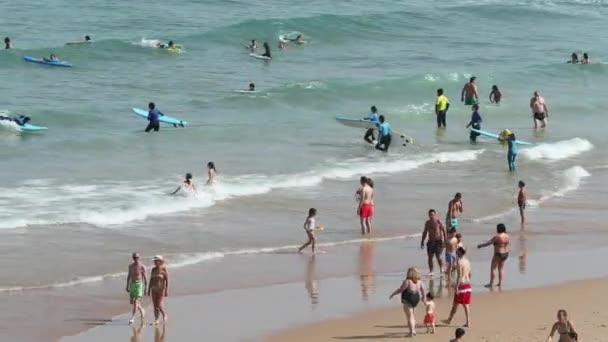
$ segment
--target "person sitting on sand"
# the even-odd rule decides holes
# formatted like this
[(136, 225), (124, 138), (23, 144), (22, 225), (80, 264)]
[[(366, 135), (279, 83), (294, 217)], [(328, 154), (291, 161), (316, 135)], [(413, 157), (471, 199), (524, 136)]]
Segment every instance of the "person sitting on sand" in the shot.
[(414, 311), (415, 307), (417, 306), (421, 299), (425, 297), (425, 293), (423, 285), (418, 272), (415, 268), (412, 267), (407, 270), (406, 279), (402, 282), (401, 286), (390, 295), (389, 299), (392, 299), (396, 294), (401, 294), (401, 300), (408, 324), (410, 334), (408, 335), (411, 337), (416, 336), (416, 330), (415, 332), (416, 325)]
[(509, 250), (510, 236), (506, 232), (506, 227), (503, 223), (499, 223), (496, 228), (497, 231), (495, 236), (485, 243), (477, 245), (478, 249), (493, 245), (494, 247), (494, 254), (491, 263), (491, 268), (490, 283), (484, 286), (489, 288), (493, 287), (495, 277), (493, 272), (498, 269), (498, 282), (497, 286), (499, 287), (503, 284), (504, 270), (504, 265), (509, 255)]
[(435, 323), (436, 319), (435, 314), (435, 307), (434, 298), (433, 294), (429, 291), (426, 295), (425, 306), (426, 304), (426, 313), (424, 319), (424, 323), (427, 328), (427, 334), (431, 333), (432, 334), (436, 333), (435, 332)]
[(572, 322), (568, 319), (568, 315), (565, 309), (560, 309), (557, 313), (557, 321), (553, 325), (549, 335), (546, 342), (552, 341), (552, 338), (556, 331), (559, 335), (559, 340), (556, 342), (574, 342), (578, 341), (578, 334)]

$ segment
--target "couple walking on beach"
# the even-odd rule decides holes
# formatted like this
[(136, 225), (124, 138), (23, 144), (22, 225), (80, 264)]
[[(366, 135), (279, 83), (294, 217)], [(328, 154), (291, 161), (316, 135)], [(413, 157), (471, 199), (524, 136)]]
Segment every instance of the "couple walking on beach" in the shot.
[(145, 313), (143, 306), (142, 299), (144, 294), (152, 298), (155, 319), (152, 325), (159, 325), (160, 316), (162, 313), (163, 322), (167, 323), (167, 317), (166, 310), (164, 306), (163, 299), (168, 296), (169, 276), (163, 256), (157, 255), (153, 258), (154, 266), (151, 271), (149, 281), (146, 275), (146, 269), (144, 265), (141, 261), (138, 253), (132, 253), (133, 263), (130, 264), (128, 270), (126, 290), (129, 295), (132, 308), (132, 315), (129, 324), (134, 323), (136, 313), (139, 312), (143, 324)]

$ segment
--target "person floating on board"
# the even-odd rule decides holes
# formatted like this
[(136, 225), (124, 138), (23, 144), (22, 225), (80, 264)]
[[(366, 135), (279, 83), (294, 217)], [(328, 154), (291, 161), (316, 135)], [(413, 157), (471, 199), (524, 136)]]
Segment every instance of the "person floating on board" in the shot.
[(164, 116), (164, 114), (159, 111), (159, 110), (155, 108), (155, 104), (151, 101), (148, 106), (149, 110), (147, 120), (148, 118), (149, 123), (145, 130), (145, 132), (149, 132), (153, 129), (156, 132), (158, 132), (160, 127), (160, 123), (159, 118), (160, 116)]
[(251, 52), (255, 52), (255, 51), (257, 48), (257, 43), (255, 39), (252, 39), (250, 43), (250, 44), (247, 45), (247, 47)]
[[(465, 127), (468, 128), (472, 127), (473, 129), (480, 130), (481, 126), (482, 118), (479, 112), (479, 105), (476, 104), (472, 106), (473, 113), (472, 111), (472, 113), (471, 120), (467, 126)], [(470, 140), (471, 144), (476, 144), (476, 140), (480, 133), (475, 132), (471, 130), (470, 133)]]
[(571, 59), (566, 62), (572, 64), (576, 64), (580, 63), (580, 61), (577, 53), (575, 52), (574, 51), (571, 55)]
[(389, 123), (385, 121), (384, 115), (379, 115), (379, 140), (375, 148), (380, 151), (387, 152), (391, 143), (391, 127)]
[[(379, 124), (379, 115), (378, 115), (376, 106), (371, 106), (371, 112), (369, 116), (364, 118), (364, 120), (367, 120), (377, 124), (376, 125), (378, 128)], [(374, 128), (369, 128), (366, 132), (364, 136), (364, 140), (370, 144), (376, 144), (377, 142), (375, 137), (374, 136)]]
[(502, 93), (497, 86), (498, 85), (493, 85), (490, 93), (489, 96), (490, 103), (494, 103), (498, 105), (500, 102), (502, 97)]
[(5, 49), (10, 49), (12, 48), (12, 44), (10, 38), (11, 37), (5, 37), (4, 40), (5, 45)]
[(435, 109), (435, 113), (437, 118), (437, 122), (438, 128), (446, 127), (446, 116), (450, 105), (449, 100), (444, 94), (444, 90), (441, 88), (437, 90), (437, 96)]
[(506, 141), (508, 146), (508, 151), (507, 158), (509, 170), (511, 172), (515, 171), (515, 162), (518, 150), (515, 134), (509, 130), (505, 129), (500, 133), (499, 137), (499, 141)]
[(249, 85), (248, 91), (255, 92), (255, 85), (252, 81)]
[(193, 178), (191, 173), (187, 173), (184, 180), (182, 185), (178, 186), (176, 190), (170, 194), (174, 195), (181, 190), (184, 190), (185, 192), (192, 193), (196, 193), (196, 188), (192, 180), (192, 178)]
[(0, 120), (5, 120), (15, 122), (17, 125), (22, 126), (23, 126), (30, 121), (30, 117), (28, 117), (24, 115), (20, 115), (17, 117), (9, 117), (1, 116), (0, 114)]
[(174, 48), (174, 43), (171, 39), (167, 44), (162, 43), (158, 43), (157, 46), (158, 48), (165, 49)]
[(265, 41), (263, 45), (265, 52), (261, 55), (265, 57), (266, 57), (270, 59), (272, 58), (269, 44), (266, 42)]
[(476, 78), (475, 76), (474, 76), (470, 78), (469, 82), (464, 85), (462, 90), (461, 93), (461, 100), (465, 105), (469, 105), (478, 104), (479, 102), (479, 98), (477, 89)]
[(49, 58), (47, 59), (48, 58), (43, 58), (41, 59), (45, 62), (54, 62), (58, 61), (58, 59), (55, 54), (50, 54)]

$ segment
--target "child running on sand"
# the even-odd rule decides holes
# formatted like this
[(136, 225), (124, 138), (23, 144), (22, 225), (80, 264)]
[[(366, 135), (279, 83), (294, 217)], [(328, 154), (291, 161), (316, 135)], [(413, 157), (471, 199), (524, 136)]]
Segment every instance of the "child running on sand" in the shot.
[(522, 229), (525, 222), (525, 216), (524, 211), (526, 207), (527, 199), (527, 191), (525, 190), (525, 186), (526, 186), (525, 182), (520, 180), (518, 184), (519, 189), (518, 198), (518, 204), (521, 220)]
[(435, 332), (435, 308), (434, 297), (432, 293), (429, 291), (426, 295), (425, 306), (426, 304), (426, 313), (424, 319), (424, 323), (427, 329), (427, 334), (429, 333), (434, 334)]
[(298, 253), (301, 253), (303, 249), (310, 245), (311, 245), (313, 255), (315, 252), (315, 244), (316, 240), (315, 238), (314, 231), (317, 227), (315, 225), (315, 218), (317, 211), (315, 208), (310, 208), (308, 216), (305, 222), (303, 227), (309, 240), (298, 249)]

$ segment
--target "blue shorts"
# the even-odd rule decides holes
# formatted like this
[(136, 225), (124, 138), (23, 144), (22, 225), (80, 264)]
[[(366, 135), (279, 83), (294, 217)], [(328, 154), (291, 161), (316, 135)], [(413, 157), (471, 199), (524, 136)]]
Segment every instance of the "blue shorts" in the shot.
[(445, 255), (446, 264), (447, 262), (448, 266), (450, 266), (455, 264), (457, 260), (457, 257), (455, 253), (452, 253), (446, 252)]

